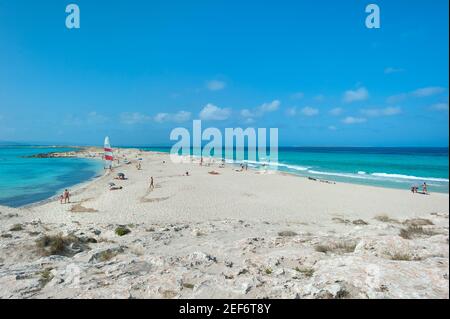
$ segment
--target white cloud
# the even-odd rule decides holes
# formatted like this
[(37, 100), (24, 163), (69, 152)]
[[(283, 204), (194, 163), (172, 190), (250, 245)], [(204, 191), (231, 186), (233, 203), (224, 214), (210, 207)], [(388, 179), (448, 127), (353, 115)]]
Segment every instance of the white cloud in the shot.
[(229, 108), (221, 108), (210, 103), (209, 103), (201, 110), (199, 115), (201, 120), (224, 120), (228, 119), (231, 114), (231, 109)]
[(334, 116), (338, 116), (342, 114), (344, 110), (342, 109), (344, 108), (337, 107), (332, 109), (329, 111), (329, 115), (330, 114)]
[(297, 108), (295, 107), (290, 107), (292, 108), (288, 108), (286, 111), (286, 115), (290, 116), (294, 116), (297, 115)]
[(212, 81), (208, 81), (206, 84), (207, 89), (211, 91), (217, 91), (222, 90), (226, 87), (226, 83), (224, 81), (214, 80), (210, 80)]
[(173, 119), (174, 121), (179, 123), (189, 121), (191, 117), (191, 112), (183, 111), (179, 111), (173, 115)]
[(367, 121), (365, 118), (361, 118), (349, 116), (345, 118), (341, 121), (345, 124), (358, 124), (363, 123)]
[(426, 97), (435, 95), (441, 93), (445, 91), (445, 88), (441, 87), (424, 87), (426, 88), (421, 88), (416, 90), (412, 92), (412, 96), (413, 95), (417, 97)]
[(263, 104), (251, 110), (249, 109), (245, 109), (241, 110), (240, 115), (247, 118), (254, 117), (259, 117), (264, 115), (265, 113), (277, 111), (282, 103), (278, 100), (273, 100), (272, 102), (266, 103)]
[(253, 112), (248, 109), (242, 109), (240, 113), (242, 117), (251, 118), (249, 117), (253, 117), (256, 115)]
[(302, 92), (297, 92), (291, 95), (292, 100), (293, 99), (298, 100), (303, 98), (304, 97), (304, 93)]
[(279, 107), (281, 103), (280, 102), (279, 100), (275, 100), (269, 103), (265, 103), (260, 106), (259, 109), (263, 113), (276, 111)]
[(151, 120), (151, 117), (147, 115), (137, 112), (125, 112), (120, 115), (120, 119), (123, 124), (132, 125), (145, 123)]
[(175, 113), (163, 113), (165, 112), (159, 113), (153, 117), (154, 121), (160, 123), (168, 122), (172, 122), (181, 123), (190, 120), (191, 116), (191, 112), (183, 111), (179, 111)]
[[(438, 103), (431, 106), (432, 111), (433, 110), (438, 111), (449, 111), (449, 104), (447, 103)], [(0, 118), (1, 120), (1, 116)]]
[(442, 93), (446, 91), (446, 89), (442, 87), (423, 87), (407, 93), (402, 93), (388, 97), (387, 100), (388, 103), (398, 103), (410, 97), (422, 98), (436, 95)]
[(366, 116), (374, 117), (381, 116), (391, 116), (396, 115), (401, 113), (402, 111), (400, 107), (388, 107), (384, 108), (380, 108), (362, 109), (360, 112)]
[(363, 101), (368, 99), (369, 95), (368, 90), (364, 87), (362, 87), (356, 90), (349, 90), (344, 93), (344, 97), (343, 98), (344, 102), (350, 103), (352, 102), (359, 101)]
[(401, 102), (405, 100), (408, 96), (408, 94), (406, 93), (402, 93), (400, 94), (394, 95), (387, 98), (387, 102), (391, 104), (393, 104)]
[(391, 67), (387, 67), (386, 69), (385, 67), (384, 73), (387, 74), (399, 73), (404, 71), (404, 69)]
[(306, 116), (314, 116), (319, 114), (319, 110), (316, 108), (311, 107), (307, 106), (301, 109), (301, 113)]
[(154, 116), (154, 121), (160, 123), (162, 123), (168, 120), (170, 115), (168, 114), (170, 113), (159, 113)]
[(336, 126), (332, 125), (331, 125), (327, 127), (329, 128), (328, 129), (333, 131), (337, 130)]

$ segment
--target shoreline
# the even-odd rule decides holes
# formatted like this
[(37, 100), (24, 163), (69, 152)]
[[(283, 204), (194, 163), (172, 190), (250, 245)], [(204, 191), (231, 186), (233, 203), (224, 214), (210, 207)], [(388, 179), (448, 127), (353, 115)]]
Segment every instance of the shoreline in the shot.
[[(337, 181), (297, 174), (293, 172), (289, 172), (277, 169), (267, 169), (263, 170), (249, 166), (247, 170), (255, 172), (265, 172), (262, 174), (275, 174), (309, 180), (323, 183), (339, 185), (339, 184), (360, 186), (375, 191), (383, 189), (402, 191), (408, 191), (407, 189), (359, 183), (353, 183), (345, 181)], [(69, 148), (75, 148), (75, 151), (61, 152), (51, 152), (33, 155), (32, 158), (39, 158), (39, 155), (48, 155), (48, 158), (77, 158), (97, 160), (101, 161), (101, 155), (103, 151), (102, 147), (90, 146), (53, 146), (56, 148), (60, 147)], [(100, 174), (80, 183), (75, 184), (69, 187), (73, 190), (70, 194), (78, 194), (90, 186), (89, 185), (102, 178), (109, 175), (106, 171), (104, 174)], [(63, 187), (50, 197), (46, 199), (41, 200), (18, 207), (13, 207), (5, 205), (0, 205), (0, 208), (4, 207), (21, 209), (32, 208), (41, 206), (53, 201), (57, 200), (57, 195), (59, 192), (68, 187)], [(118, 148), (115, 150), (120, 150), (124, 151), (129, 150), (150, 154), (166, 156), (170, 157), (170, 153), (166, 152), (141, 150), (141, 148)], [(239, 167), (240, 163), (229, 160), (226, 164)], [(190, 155), (194, 162), (200, 160), (200, 157), (194, 155)], [(449, 192), (431, 192), (434, 194), (438, 194), (449, 195)], [(122, 167), (125, 164), (121, 163), (114, 168)], [(218, 162), (218, 158), (213, 157), (214, 160), (217, 160), (216, 165)], [(418, 195), (428, 196), (423, 194), (415, 194)]]
[[(134, 166), (138, 158), (142, 157), (146, 171), (150, 168), (147, 178), (154, 175), (157, 183), (160, 178), (155, 171), (161, 171), (166, 166), (170, 166), (170, 171), (177, 171), (179, 175), (170, 177), (165, 183), (172, 179), (176, 179), (185, 184), (186, 180), (182, 176), (186, 170), (195, 170), (196, 174), (205, 174), (205, 170), (216, 170), (221, 174), (225, 173), (228, 186), (218, 184), (213, 187), (219, 187), (218, 192), (222, 192), (222, 187), (233, 187), (234, 182), (239, 179), (243, 186), (248, 182), (246, 178), (266, 180), (269, 184), (275, 182), (280, 185), (273, 190), (264, 186), (265, 190), (258, 191), (257, 194), (251, 195), (251, 188), (240, 191), (246, 196), (250, 196), (247, 203), (252, 210), (258, 207), (250, 199), (260, 192), (276, 192), (280, 198), (287, 196), (283, 201), (289, 200), (290, 204), (281, 202), (276, 204), (268, 202), (264, 205), (279, 207), (287, 207), (291, 205), (292, 209), (302, 209), (307, 208), (318, 213), (334, 211), (356, 211), (358, 206), (361, 211), (368, 211), (367, 207), (374, 206), (369, 211), (376, 211), (377, 205), (362, 203), (356, 194), (363, 194), (376, 198), (375, 201), (384, 201), (384, 198), (390, 198), (394, 204), (378, 205), (381, 210), (391, 211), (397, 214), (403, 211), (405, 216), (412, 215), (404, 208), (411, 206), (410, 210), (420, 212), (420, 205), (425, 205), (431, 207), (445, 207), (444, 211), (448, 211), (448, 204), (441, 204), (449, 198), (447, 193), (433, 193), (429, 195), (413, 194), (408, 190), (403, 190), (374, 186), (314, 179), (278, 170), (269, 170), (263, 171), (249, 167), (248, 171), (238, 172), (239, 163), (227, 164), (225, 169), (218, 168), (219, 162), (211, 166), (199, 166), (198, 159), (193, 158), (192, 163), (184, 164), (175, 164), (170, 161), (169, 154), (160, 152), (144, 151), (136, 149), (118, 149), (118, 158), (131, 160), (132, 165), (126, 165), (122, 162), (114, 168), (115, 172), (119, 169), (123, 170), (126, 175), (139, 173)], [(162, 205), (164, 211), (169, 210), (176, 220), (182, 220), (185, 215), (176, 213), (182, 211), (183, 203), (167, 205), (165, 201), (172, 197), (179, 197), (176, 192), (171, 192), (154, 199), (148, 199), (152, 194), (146, 191), (147, 180), (142, 186), (142, 178), (137, 175), (131, 177), (129, 181), (118, 181), (126, 188), (130, 198), (136, 198), (137, 202), (131, 204), (142, 209), (147, 209), (146, 201), (161, 201), (161, 204), (153, 203), (157, 206)], [(89, 198), (89, 202), (96, 201), (96, 197), (115, 198), (105, 194), (116, 193), (107, 190), (107, 183), (113, 181), (114, 176), (106, 172), (89, 180), (70, 187), (72, 198)], [(19, 210), (36, 212), (46, 210), (51, 211), (66, 210), (64, 205), (60, 208), (56, 196), (17, 208)], [(77, 158), (94, 158), (99, 159), (102, 153), (100, 148), (90, 148), (77, 152)], [(323, 201), (323, 196), (329, 192), (336, 193), (336, 199)], [(242, 202), (242, 196), (232, 193), (232, 197)], [(293, 190), (283, 190), (288, 185), (296, 185)], [(202, 215), (207, 214), (208, 208), (201, 207)], [(94, 208), (100, 211), (108, 209), (101, 200), (103, 208)], [(154, 164), (155, 159), (162, 162), (166, 162), (166, 165)], [(294, 190), (299, 187), (307, 193), (298, 193)], [(199, 194), (199, 200), (205, 200), (208, 196)], [(410, 205), (408, 201), (416, 201), (419, 206)], [(303, 205), (300, 198), (307, 201), (308, 205)], [(198, 182), (203, 183), (207, 181), (199, 177)], [(190, 183), (182, 187), (193, 188)], [(190, 221), (192, 217), (184, 217), (185, 221)], [(294, 199), (299, 196), (300, 203)], [(241, 206), (236, 208), (240, 211), (243, 210)], [(51, 214), (45, 214), (51, 220)], [(312, 191), (311, 196), (307, 196), (309, 191)], [(193, 202), (194, 208), (199, 205)], [(180, 187), (175, 184), (172, 188)], [(243, 180), (240, 176), (247, 176)], [(163, 218), (160, 213), (158, 218)], [(289, 197), (286, 193), (292, 193)], [(223, 201), (219, 198), (219, 204)], [(8, 206), (0, 206), (1, 209)], [(206, 187), (205, 193), (209, 192)], [(431, 212), (430, 207), (426, 210)], [(397, 205), (399, 209), (395, 212)], [(128, 202), (130, 199), (124, 198)]]

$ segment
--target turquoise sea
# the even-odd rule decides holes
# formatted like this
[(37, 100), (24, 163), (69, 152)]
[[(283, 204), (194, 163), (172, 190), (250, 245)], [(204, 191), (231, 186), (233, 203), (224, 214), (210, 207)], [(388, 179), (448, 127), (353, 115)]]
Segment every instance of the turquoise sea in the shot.
[(39, 147), (31, 146), (0, 146), (0, 205), (4, 205), (12, 207), (17, 207), (47, 199), (64, 189), (88, 180), (103, 173), (103, 163), (97, 160), (89, 159), (65, 158), (29, 158), (23, 157), (35, 154), (62, 151), (70, 151), (70, 148)]
[[(336, 181), (392, 188), (408, 189), (414, 184), (420, 185), (425, 181), (428, 185), (428, 189), (433, 192), (449, 193), (449, 158), (448, 148), (436, 148), (390, 147), (386, 148), (372, 147), (365, 148), (353, 147), (280, 147), (278, 151), (278, 161), (274, 163), (261, 158), (256, 161), (248, 161), (249, 166), (258, 169), (276, 169), (297, 175)], [(170, 148), (166, 147), (143, 148), (143, 150), (170, 152)], [(229, 158), (230, 162), (234, 160)]]

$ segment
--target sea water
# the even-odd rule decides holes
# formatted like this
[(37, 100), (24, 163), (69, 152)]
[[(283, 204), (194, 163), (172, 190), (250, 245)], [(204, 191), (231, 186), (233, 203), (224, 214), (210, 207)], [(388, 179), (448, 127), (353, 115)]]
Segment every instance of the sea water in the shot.
[(42, 147), (28, 146), (0, 146), (0, 205), (13, 207), (17, 207), (25, 205), (50, 198), (64, 189), (89, 180), (101, 174), (103, 170), (103, 164), (100, 160), (75, 158), (29, 158), (28, 156), (40, 153), (73, 151), (69, 148)]
[[(258, 158), (254, 161), (246, 161), (250, 167), (257, 169), (271, 169), (323, 180), (352, 183), (409, 190), (414, 183), (420, 186), (423, 182), (427, 183), (429, 191), (436, 192), (449, 193), (449, 165), (448, 148), (426, 148), (398, 147), (381, 148), (369, 147), (365, 148), (345, 147), (280, 147), (278, 151), (278, 160), (274, 162), (264, 158)], [(170, 152), (170, 147), (148, 147), (140, 149), (151, 151)], [(227, 159), (234, 161), (235, 157)], [(247, 159), (247, 151), (244, 155)]]

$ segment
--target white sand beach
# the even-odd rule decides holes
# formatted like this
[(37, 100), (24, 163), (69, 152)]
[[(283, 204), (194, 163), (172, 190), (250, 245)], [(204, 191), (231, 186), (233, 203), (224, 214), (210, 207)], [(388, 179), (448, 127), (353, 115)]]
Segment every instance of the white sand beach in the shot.
[[(133, 149), (121, 149), (119, 155), (123, 162), (114, 171), (73, 189), (70, 204), (60, 204), (58, 199), (18, 209), (0, 207), (0, 274), (1, 298), (57, 298), (61, 297), (78, 298), (178, 298), (224, 297), (242, 298), (448, 298), (448, 228), (449, 194), (433, 193), (429, 195), (412, 194), (409, 190), (390, 189), (342, 183), (329, 183), (271, 171), (264, 172), (252, 170), (237, 171), (238, 167), (228, 164), (221, 169), (218, 161), (210, 166), (200, 166), (197, 160), (188, 164), (173, 164), (168, 154), (145, 152)], [(35, 243), (41, 236), (58, 234), (75, 236), (83, 242), (66, 249), (78, 249), (74, 254), (66, 251), (57, 256), (40, 252)], [(76, 265), (80, 277), (75, 288), (65, 280), (68, 265)], [(113, 231), (121, 224), (132, 232), (120, 237)], [(120, 172), (125, 174), (126, 180), (113, 179)], [(123, 189), (109, 190), (110, 181)], [(154, 178), (154, 188), (149, 190), (150, 176)], [(80, 152), (79, 156), (86, 156), (94, 150)], [(135, 167), (141, 157), (141, 170)], [(131, 164), (124, 164), (123, 159), (131, 160)], [(87, 243), (79, 238), (91, 238)]]

